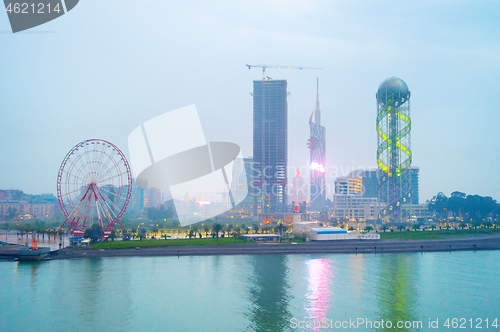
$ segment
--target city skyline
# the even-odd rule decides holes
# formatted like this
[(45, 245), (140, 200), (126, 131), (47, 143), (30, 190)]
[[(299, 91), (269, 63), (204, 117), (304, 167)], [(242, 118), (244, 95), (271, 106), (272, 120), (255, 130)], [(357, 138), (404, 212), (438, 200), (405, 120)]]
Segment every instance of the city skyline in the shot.
[[(380, 81), (392, 76), (402, 77), (412, 90), (412, 138), (413, 164), (420, 167), (420, 201), (424, 202), (441, 191), (448, 195), (455, 190), (500, 199), (497, 183), (500, 179), (495, 167), (500, 161), (497, 151), (500, 144), (495, 130), (500, 122), (497, 110), (500, 99), (497, 95), (499, 65), (496, 61), (500, 52), (497, 14), (500, 4), (485, 1), (480, 8), (465, 2), (454, 2), (452, 12), (448, 1), (406, 4), (393, 19), (379, 23), (391, 1), (375, 4), (355, 2), (347, 4), (340, 3), (280, 1), (243, 3), (222, 2), (195, 5), (154, 2), (156, 13), (141, 13), (131, 4), (117, 8), (109, 3), (99, 3), (103, 11), (133, 17), (133, 21), (111, 19), (97, 13), (89, 0), (64, 17), (26, 32), (14, 35), (1, 33), (0, 40), (7, 51), (0, 54), (2, 127), (1, 132), (0, 189), (21, 189), (28, 193), (55, 193), (57, 172), (66, 153), (77, 143), (85, 139), (100, 138), (113, 142), (129, 157), (126, 143), (128, 133), (139, 124), (168, 110), (195, 103), (209, 141), (235, 141), (248, 156), (252, 150), (252, 81), (261, 78), (258, 70), (248, 70), (244, 63), (267, 63), (323, 67), (321, 71), (270, 70), (265, 73), (274, 79), (288, 80), (289, 134), (289, 166), (298, 168), (308, 165), (309, 153), (306, 143), (310, 131), (305, 123), (314, 106), (316, 76), (322, 81), (322, 124), (329, 128), (327, 158), (328, 174), (346, 175), (356, 168), (376, 168), (376, 142), (374, 96)], [(0, 31), (9, 31), (7, 15), (0, 16)], [(327, 183), (332, 189), (334, 177), (327, 176)], [(268, 10), (261, 12), (259, 5), (265, 5)]]

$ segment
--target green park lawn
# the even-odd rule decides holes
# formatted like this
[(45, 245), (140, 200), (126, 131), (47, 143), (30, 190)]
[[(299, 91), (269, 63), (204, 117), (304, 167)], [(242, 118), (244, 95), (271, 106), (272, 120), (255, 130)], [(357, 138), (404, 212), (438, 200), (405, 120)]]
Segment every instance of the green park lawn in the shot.
[[(248, 243), (238, 238), (226, 237), (217, 239), (213, 238), (205, 238), (156, 240), (109, 241), (101, 243), (91, 244), (91, 249), (120, 249), (140, 247), (176, 246), (197, 245), (216, 245), (235, 244)], [(417, 231), (401, 231), (396, 230), (393, 232), (379, 232), (381, 239), (423, 240), (437, 239), (441, 239), (460, 236), (474, 236), (500, 234), (500, 228), (492, 228), (488, 229), (474, 229), (452, 230)], [(296, 238), (290, 242), (302, 242), (302, 239)]]
[(500, 234), (500, 228), (489, 228), (487, 229), (469, 229), (451, 230), (417, 231), (402, 231), (394, 230), (394, 232), (379, 232), (381, 239), (398, 239), (419, 240), (438, 239), (442, 239), (451, 237), (464, 236), (472, 236), (485, 235)]
[(91, 244), (91, 249), (119, 249), (141, 247), (175, 246), (198, 245), (219, 245), (230, 244), (245, 243), (245, 241), (240, 239), (230, 237), (216, 239), (214, 238), (173, 239), (161, 240), (143, 240), (121, 241), (110, 241), (101, 243)]

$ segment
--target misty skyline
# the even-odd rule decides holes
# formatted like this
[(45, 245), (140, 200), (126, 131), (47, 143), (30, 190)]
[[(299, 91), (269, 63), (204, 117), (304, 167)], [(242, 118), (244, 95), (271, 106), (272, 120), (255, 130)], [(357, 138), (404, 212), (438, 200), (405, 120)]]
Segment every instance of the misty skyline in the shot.
[(413, 166), (420, 167), (420, 200), (422, 204), (440, 191), (448, 195), (455, 190), (499, 199), (499, 109), (500, 3), (493, 1), (470, 2), (466, 1), (424, 1), (406, 4), (394, 1), (363, 2), (359, 1), (216, 1), (208, 3), (159, 1), (118, 3), (85, 0), (63, 17), (25, 32), (11, 34), (6, 12), (0, 15), (1, 128), (0, 133), (0, 189), (19, 189), (31, 194), (56, 192), (57, 171), (67, 152), (84, 139), (101, 138), (116, 144), (129, 158), (127, 139), (133, 129), (153, 117), (187, 105), (196, 104), (207, 141), (234, 142), (240, 146), (245, 157), (252, 155), (252, 83), (263, 74), (257, 67), (249, 71), (245, 64), (271, 64), (324, 68), (320, 70), (266, 69), (267, 77), (288, 80), (288, 164), (291, 169), (309, 165), (309, 151), (306, 144), (309, 137), (308, 121), (316, 103), (316, 80), (318, 76), (322, 123), (326, 128), (327, 185), (333, 188), (334, 175), (345, 175), (354, 169), (376, 167), (376, 91), (382, 81), (391, 76), (402, 78), (411, 90), (411, 105)]

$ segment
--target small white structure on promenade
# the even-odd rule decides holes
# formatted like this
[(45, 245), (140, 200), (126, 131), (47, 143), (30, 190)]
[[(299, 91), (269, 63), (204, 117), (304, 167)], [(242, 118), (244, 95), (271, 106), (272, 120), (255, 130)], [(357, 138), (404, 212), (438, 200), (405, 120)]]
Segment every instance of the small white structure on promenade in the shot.
[(279, 242), (281, 237), (281, 235), (275, 234), (244, 234), (246, 235), (241, 235), (240, 238), (246, 241), (257, 242)]
[(380, 234), (376, 233), (363, 233), (356, 231), (350, 231), (337, 227), (319, 227), (317, 223), (313, 222), (300, 222), (298, 223), (294, 223), (293, 233), (297, 236), (301, 237), (305, 236), (309, 240), (317, 241), (332, 240), (352, 240), (359, 239), (357, 240), (370, 239), (374, 240), (376, 239), (380, 239)]

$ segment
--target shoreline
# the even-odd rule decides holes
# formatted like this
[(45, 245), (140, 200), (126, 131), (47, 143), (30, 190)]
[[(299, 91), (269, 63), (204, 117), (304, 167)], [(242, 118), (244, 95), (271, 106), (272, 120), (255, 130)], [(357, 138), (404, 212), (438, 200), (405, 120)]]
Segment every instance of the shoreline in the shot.
[(73, 247), (69, 247), (51, 252), (49, 256), (52, 260), (115, 257), (146, 257), (169, 256), (207, 256), (230, 255), (280, 255), (303, 254), (370, 254), (393, 253), (424, 252), (465, 251), (490, 250), (500, 250), (500, 235), (482, 235), (449, 239), (421, 240), (406, 240), (396, 239), (374, 240), (341, 240), (309, 242), (294, 244), (266, 243), (256, 243), (196, 246), (198, 245), (147, 247), (141, 247), (138, 240), (138, 248), (114, 249), (96, 249)]

